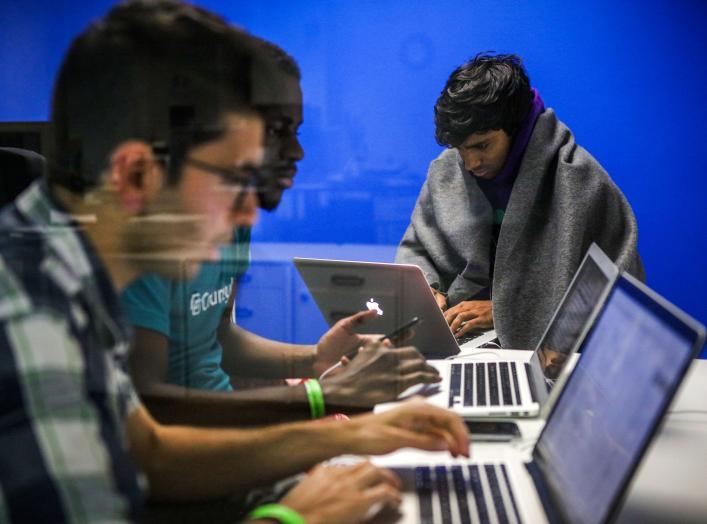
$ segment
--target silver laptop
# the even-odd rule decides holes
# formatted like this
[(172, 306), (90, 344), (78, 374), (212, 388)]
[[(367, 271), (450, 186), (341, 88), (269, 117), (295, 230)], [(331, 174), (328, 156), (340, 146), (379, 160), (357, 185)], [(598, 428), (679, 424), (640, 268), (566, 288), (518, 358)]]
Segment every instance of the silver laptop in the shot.
[(414, 346), (428, 358), (442, 358), (459, 353), (459, 345), (445, 319), (420, 268), (414, 265), (301, 258), (294, 258), (293, 261), (319, 308), (326, 322), (330, 325), (345, 317), (366, 309), (376, 309), (379, 313), (376, 319), (363, 325), (361, 333), (387, 334), (416, 316), (423, 320), (415, 330), (414, 337), (407, 343)]
[(503, 358), (503, 351), (485, 352), (467, 356), (461, 355), (450, 360), (434, 360), (428, 361), (439, 370), (443, 380), (440, 385), (423, 391), (432, 403), (453, 409), (465, 418), (488, 417), (533, 417), (546, 415), (558, 393), (568, 370), (566, 365), (570, 357), (581, 344), (618, 276), (618, 268), (596, 244), (592, 243), (553, 315), (530, 360)]
[(400, 512), (378, 514), (376, 522), (426, 523), (517, 522), (566, 522), (589, 524), (606, 522), (617, 515), (629, 482), (658, 427), (687, 369), (702, 347), (705, 336), (705, 328), (628, 275), (618, 279), (583, 346), (583, 353), (561, 393), (530, 456), (524, 458), (518, 448), (498, 448), (497, 457), (490, 451), (483, 460), (462, 461), (451, 459), (431, 465), (420, 458), (414, 464), (407, 460), (404, 466), (395, 466), (395, 455), (373, 460), (379, 464), (393, 468), (402, 479), (404, 494)]

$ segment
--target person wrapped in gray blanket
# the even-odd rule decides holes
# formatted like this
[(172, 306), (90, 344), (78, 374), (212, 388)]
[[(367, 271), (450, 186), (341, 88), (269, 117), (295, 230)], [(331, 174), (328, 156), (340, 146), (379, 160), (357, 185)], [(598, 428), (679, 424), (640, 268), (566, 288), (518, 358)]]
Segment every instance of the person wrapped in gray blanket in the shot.
[(575, 141), (573, 134), (557, 117), (553, 109), (546, 109), (538, 91), (530, 87), (529, 78), (518, 55), (480, 54), (453, 71), (435, 105), (436, 141), (447, 148), (431, 163), (408, 227), (396, 252), (396, 262), (420, 265), (452, 330), (459, 338), (473, 330), (495, 328), (502, 347), (531, 348), (536, 344), (590, 244), (595, 241), (621, 268), (644, 280), (644, 271), (637, 249), (637, 222), (628, 201), (597, 161)]

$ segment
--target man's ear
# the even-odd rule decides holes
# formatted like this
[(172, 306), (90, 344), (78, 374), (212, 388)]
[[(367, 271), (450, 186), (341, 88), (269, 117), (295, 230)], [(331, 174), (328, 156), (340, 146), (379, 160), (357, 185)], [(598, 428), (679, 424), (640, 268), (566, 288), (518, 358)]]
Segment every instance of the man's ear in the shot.
[(111, 157), (110, 185), (117, 194), (119, 200), (127, 212), (131, 214), (140, 214), (157, 195), (162, 187), (163, 180), (165, 175), (162, 168), (156, 162), (151, 148), (146, 142), (130, 141), (122, 144), (115, 149)]

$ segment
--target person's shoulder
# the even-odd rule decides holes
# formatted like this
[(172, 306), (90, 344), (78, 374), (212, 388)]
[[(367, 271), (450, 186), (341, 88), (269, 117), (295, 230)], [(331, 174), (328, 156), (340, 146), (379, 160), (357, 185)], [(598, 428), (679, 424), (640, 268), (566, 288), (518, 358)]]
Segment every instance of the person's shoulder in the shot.
[(543, 112), (538, 115), (531, 137), (528, 148), (536, 144), (550, 145), (557, 147), (566, 144), (570, 142), (574, 143), (574, 138), (572, 133), (568, 126), (562, 121), (558, 117), (553, 108), (546, 108)]
[(144, 273), (132, 281), (127, 287), (132, 287), (141, 285), (152, 286), (164, 286), (170, 284), (170, 279), (159, 274), (155, 273)]
[(556, 167), (557, 171), (565, 175), (572, 174), (568, 181), (576, 181), (582, 184), (586, 183), (587, 178), (593, 178), (600, 182), (609, 181), (610, 177), (596, 158), (577, 142), (570, 128), (557, 115), (553, 109), (548, 108), (539, 116), (531, 139), (533, 143), (529, 150), (540, 156), (549, 154), (552, 158), (552, 162)]
[(460, 158), (458, 152), (453, 148), (444, 148), (440, 153), (435, 159), (433, 159), (430, 165), (442, 167), (446, 166), (448, 167), (459, 166)]
[(56, 289), (55, 274), (55, 266), (47, 256), (48, 250), (48, 238), (46, 232), (34, 229), (19, 230), (11, 228), (5, 230), (2, 223), (0, 237), (0, 319), (5, 320), (32, 312), (36, 304), (44, 302), (56, 294), (47, 290)]
[(131, 300), (141, 300), (147, 295), (152, 296), (156, 295), (163, 297), (167, 294), (171, 286), (171, 281), (167, 278), (155, 273), (146, 273), (133, 280), (124, 288), (120, 294), (123, 304), (130, 303)]
[(451, 176), (456, 176), (461, 170), (460, 158), (456, 149), (449, 148), (442, 151), (430, 164), (428, 174), (428, 178), (435, 179), (442, 179)]
[[(32, 309), (32, 295), (28, 289), (26, 280), (29, 276), (27, 271), (20, 271), (17, 266), (19, 259), (14, 256), (14, 253), (8, 250), (5, 250), (0, 253), (0, 322), (4, 322), (17, 317), (31, 313)], [(41, 278), (41, 273), (37, 272), (32, 276)]]

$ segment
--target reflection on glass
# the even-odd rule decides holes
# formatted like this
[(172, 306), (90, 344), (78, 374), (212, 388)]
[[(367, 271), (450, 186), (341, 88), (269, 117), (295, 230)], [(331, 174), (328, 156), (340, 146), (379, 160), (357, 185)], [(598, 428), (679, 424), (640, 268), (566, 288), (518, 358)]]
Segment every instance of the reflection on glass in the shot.
[(557, 379), (567, 360), (568, 355), (572, 350), (607, 284), (607, 276), (590, 256), (581, 267), (569, 290), (566, 298), (563, 302), (548, 330), (539, 345), (537, 353), (538, 359), (546, 379), (550, 386)]

